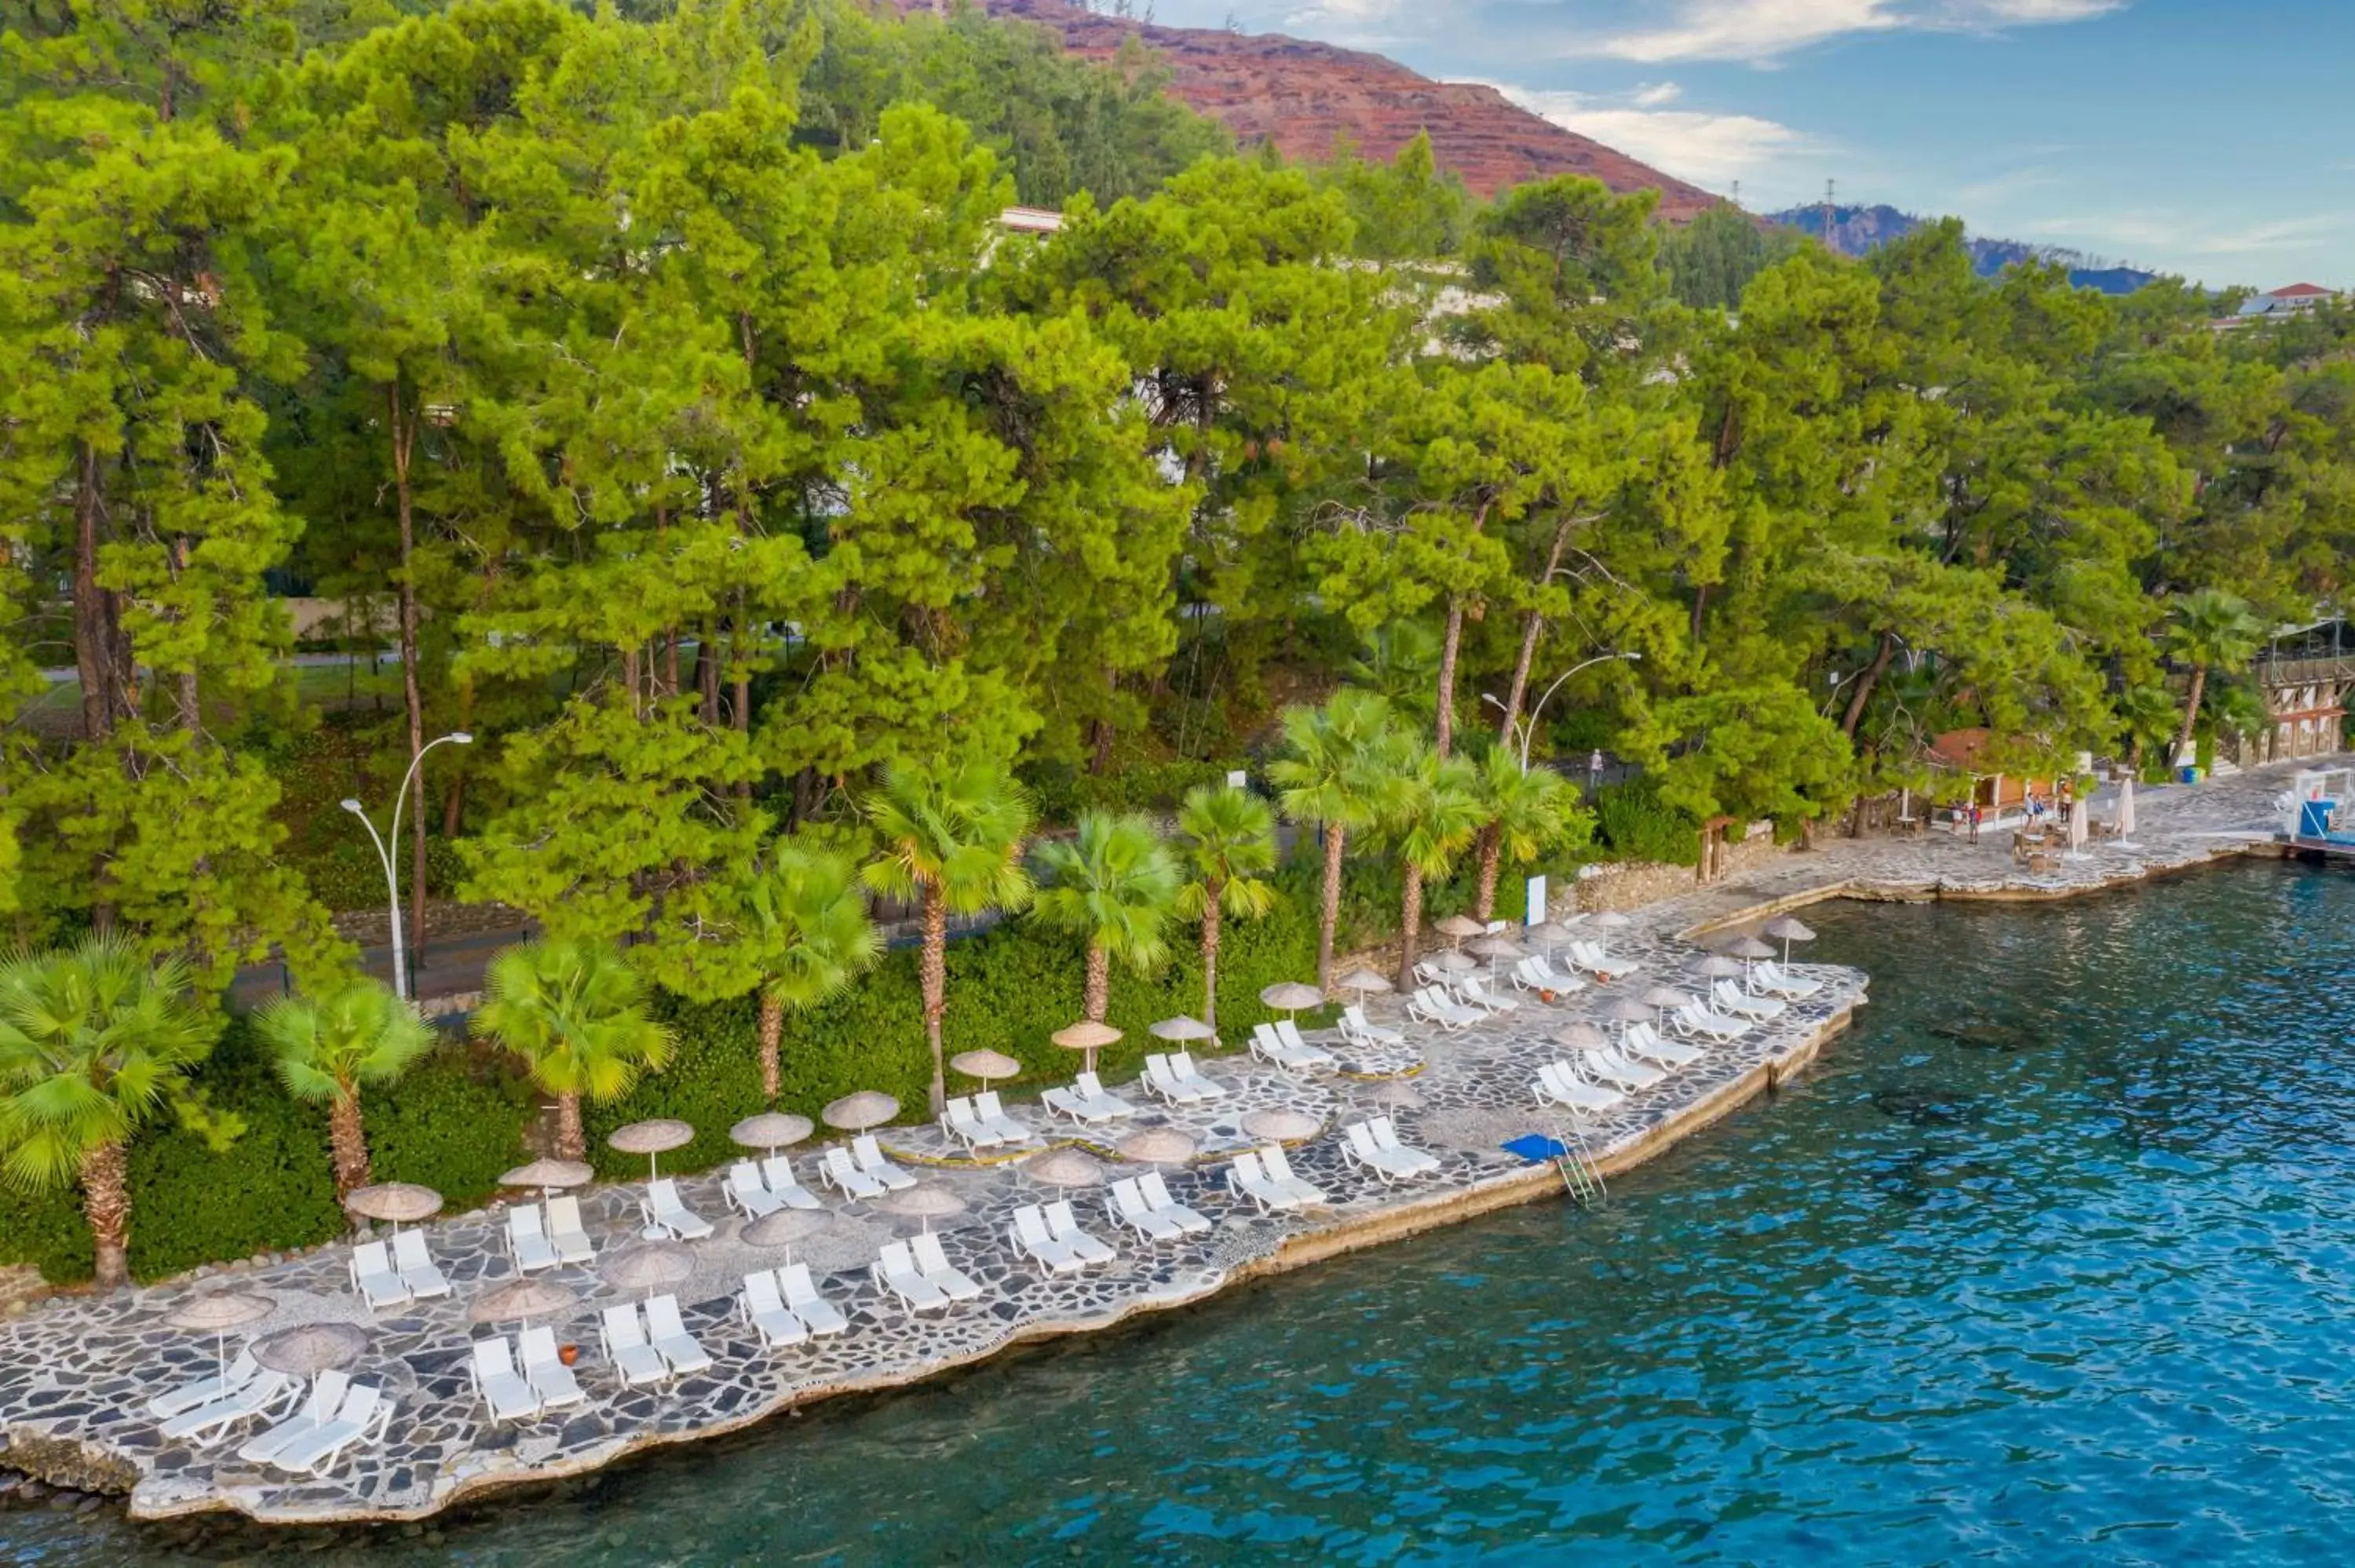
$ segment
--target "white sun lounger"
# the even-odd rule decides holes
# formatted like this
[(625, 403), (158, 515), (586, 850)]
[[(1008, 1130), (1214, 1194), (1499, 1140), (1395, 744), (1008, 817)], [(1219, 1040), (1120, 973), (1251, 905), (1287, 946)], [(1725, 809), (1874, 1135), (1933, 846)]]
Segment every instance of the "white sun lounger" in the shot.
[(517, 1373), (508, 1341), (503, 1335), (473, 1341), (468, 1361), (469, 1374), (493, 1421), (524, 1421), (537, 1417), (542, 1407), (541, 1398), (531, 1383)]
[(1524, 989), (1540, 991), (1551, 991), (1559, 995), (1572, 994), (1586, 989), (1585, 981), (1574, 974), (1555, 970), (1544, 957), (1533, 956), (1518, 961), (1514, 969), (1514, 982)]
[(543, 1325), (526, 1327), (518, 1337), (518, 1359), (523, 1375), (539, 1397), (543, 1411), (568, 1408), (586, 1403), (588, 1396), (570, 1368), (563, 1363), (552, 1328)]
[(561, 1260), (556, 1248), (546, 1235), (542, 1210), (537, 1202), (520, 1202), (507, 1209), (505, 1234), (507, 1248), (518, 1272), (528, 1273), (558, 1266)]
[(1270, 1143), (1262, 1147), (1259, 1151), (1260, 1160), (1269, 1180), (1281, 1186), (1302, 1204), (1323, 1204), (1330, 1202), (1324, 1192), (1314, 1184), (1295, 1175), (1290, 1168), (1287, 1156), (1281, 1145)]
[(1604, 1111), (1622, 1104), (1626, 1097), (1618, 1090), (1586, 1081), (1568, 1062), (1557, 1061), (1541, 1065), (1537, 1082), (1531, 1086), (1539, 1104), (1557, 1104), (1579, 1111)]
[(1145, 1198), (1135, 1180), (1129, 1178), (1114, 1181), (1111, 1188), (1108, 1214), (1116, 1225), (1124, 1225), (1135, 1231), (1148, 1243), (1179, 1239), (1186, 1232), (1172, 1217), (1156, 1213)]
[(952, 1097), (947, 1100), (940, 1119), (942, 1128), (964, 1143), (970, 1152), (995, 1147), (1007, 1140), (1004, 1136), (977, 1115), (970, 1099), (964, 1097)]
[(1168, 1055), (1149, 1053), (1145, 1058), (1145, 1072), (1139, 1081), (1141, 1086), (1161, 1095), (1166, 1099), (1176, 1104), (1190, 1104), (1215, 1097), (1199, 1086), (1180, 1076), (1173, 1068)]
[(786, 1207), (806, 1210), (817, 1210), (823, 1207), (822, 1200), (799, 1182), (789, 1157), (780, 1154), (765, 1158), (760, 1164), (764, 1183), (773, 1197)]
[(1465, 975), (1456, 988), (1456, 993), (1466, 1004), (1485, 1010), (1492, 1014), (1518, 1011), (1520, 1000), (1507, 994), (1489, 992), (1478, 975)]
[(1269, 1177), (1258, 1155), (1253, 1152), (1244, 1152), (1237, 1157), (1228, 1170), (1228, 1184), (1237, 1194), (1251, 1199), (1265, 1213), (1299, 1207), (1299, 1199), (1284, 1187)]
[(1273, 1026), (1278, 1038), (1302, 1065), (1317, 1069), (1333, 1069), (1336, 1065), (1335, 1060), (1327, 1051), (1306, 1041), (1294, 1020), (1287, 1018), (1276, 1022)]
[(410, 1293), (390, 1261), (389, 1246), (381, 1241), (355, 1245), (350, 1260), (350, 1273), (356, 1290), (371, 1308), (382, 1309), (407, 1305)]
[(666, 1382), (671, 1374), (662, 1357), (651, 1346), (635, 1303), (625, 1303), (605, 1308), (602, 1314), (601, 1333), (607, 1360), (613, 1365), (624, 1386), (643, 1386)]
[(1754, 965), (1750, 980), (1752, 988), (1788, 999), (1804, 999), (1821, 991), (1823, 982), (1793, 975), (1774, 960), (1767, 960)]
[(1628, 1025), (1624, 1033), (1621, 1044), (1622, 1053), (1640, 1060), (1657, 1063), (1670, 1069), (1684, 1067), (1705, 1058), (1706, 1051), (1695, 1046), (1661, 1038), (1648, 1023), (1636, 1022)]
[(292, 1445), (318, 1432), (338, 1415), (351, 1382), (346, 1372), (332, 1369), (320, 1372), (314, 1381), (310, 1394), (296, 1414), (252, 1438), (238, 1450), (237, 1458), (249, 1463), (264, 1463)]
[(981, 1285), (949, 1262), (937, 1232), (924, 1231), (911, 1240), (910, 1246), (917, 1265), (923, 1277), (942, 1289), (954, 1301), (966, 1301), (979, 1298), (984, 1292)]
[(1197, 1067), (1189, 1052), (1181, 1050), (1168, 1054), (1167, 1062), (1170, 1071), (1179, 1082), (1191, 1089), (1199, 1099), (1222, 1098), (1228, 1092), (1227, 1088)]
[(547, 1199), (548, 1236), (564, 1264), (584, 1264), (593, 1260), (594, 1247), (582, 1223), (579, 1199), (570, 1193)]
[(1020, 1143), (1033, 1140), (1035, 1135), (1028, 1126), (1006, 1110), (996, 1091), (987, 1090), (974, 1096), (975, 1116), (1005, 1143)]
[(418, 1228), (396, 1234), (391, 1243), (391, 1258), (411, 1299), (421, 1300), (440, 1298), (452, 1294), (452, 1285), (429, 1255), (425, 1233)]
[(947, 1308), (951, 1298), (939, 1286), (925, 1278), (918, 1269), (906, 1244), (893, 1239), (881, 1245), (878, 1260), (870, 1268), (877, 1285), (900, 1299), (913, 1312)]
[(914, 1187), (918, 1178), (885, 1156), (875, 1135), (862, 1132), (854, 1138), (852, 1147), (854, 1161), (860, 1170), (892, 1191), (901, 1191)]
[(1430, 959), (1417, 960), (1412, 971), (1414, 978), (1423, 982), (1427, 986), (1439, 988), (1444, 991), (1452, 989), (1453, 975)]
[(333, 1419), (307, 1436), (295, 1439), (269, 1460), (274, 1467), (314, 1477), (325, 1475), (348, 1446), (366, 1439), (381, 1440), (394, 1407), (377, 1386), (357, 1385), (347, 1391), (343, 1406)]
[(1592, 973), (1606, 983), (1636, 971), (1641, 966), (1634, 961), (1622, 961), (1605, 953), (1597, 943), (1586, 941), (1572, 941), (1567, 949), (1571, 961), (1578, 968)]
[(772, 1350), (805, 1343), (811, 1336), (808, 1328), (784, 1305), (774, 1270), (762, 1269), (744, 1275), (739, 1306), (747, 1323), (758, 1332), (765, 1348)]
[(1074, 1086), (1080, 1095), (1097, 1108), (1115, 1119), (1129, 1118), (1136, 1114), (1137, 1107), (1132, 1103), (1104, 1088), (1098, 1075), (1092, 1071), (1082, 1071), (1075, 1076)]
[(1695, 1002), (1675, 1012), (1670, 1017), (1670, 1025), (1688, 1036), (1703, 1036), (1721, 1043), (1736, 1039), (1751, 1027), (1749, 1022), (1726, 1017), (1709, 1011)]
[(1439, 988), (1433, 986), (1420, 989), (1411, 996), (1407, 1004), (1407, 1014), (1436, 1024), (1452, 1033), (1481, 1022), (1486, 1015), (1479, 1011), (1453, 1001)]
[(1117, 1248), (1082, 1228), (1069, 1200), (1059, 1200), (1044, 1205), (1046, 1220), (1054, 1239), (1067, 1246), (1084, 1264), (1111, 1262), (1117, 1256)]
[(1631, 1092), (1641, 1092), (1665, 1081), (1668, 1075), (1660, 1068), (1632, 1061), (1607, 1045), (1584, 1052), (1582, 1065), (1590, 1075), (1605, 1083)]
[(852, 1198), (871, 1199), (884, 1196), (887, 1190), (879, 1181), (857, 1168), (847, 1150), (837, 1146), (826, 1150), (819, 1162), (820, 1179)]
[(203, 1444), (215, 1439), (231, 1426), (257, 1416), (275, 1414), (299, 1398), (300, 1383), (287, 1374), (263, 1368), (238, 1388), (161, 1424), (160, 1434), (166, 1441)]
[(221, 1398), (250, 1381), (260, 1369), (248, 1348), (242, 1348), (223, 1372), (201, 1379), (153, 1397), (146, 1407), (150, 1416), (161, 1421)]
[(1402, 1156), (1405, 1162), (1414, 1165), (1420, 1173), (1436, 1173), (1442, 1167), (1442, 1160), (1428, 1152), (1404, 1144), (1398, 1134), (1392, 1118), (1386, 1115), (1372, 1118), (1368, 1124), (1377, 1145), (1396, 1156)]
[(1137, 1179), (1138, 1189), (1154, 1213), (1175, 1222), (1187, 1234), (1199, 1234), (1212, 1229), (1212, 1221), (1174, 1199), (1160, 1171), (1147, 1171)]
[(1727, 1014), (1747, 1018), (1754, 1022), (1765, 1022), (1780, 1016), (1787, 1008), (1787, 1002), (1768, 997), (1745, 994), (1731, 979), (1721, 979), (1713, 988), (1714, 1006)]
[(687, 1209), (680, 1198), (674, 1180), (664, 1178), (651, 1181), (640, 1203), (648, 1225), (662, 1229), (679, 1240), (691, 1241), (708, 1238), (714, 1234), (713, 1224)]
[(1348, 1162), (1373, 1173), (1385, 1184), (1424, 1173), (1420, 1168), (1397, 1160), (1375, 1142), (1369, 1127), (1361, 1122), (1345, 1127), (1343, 1152)]
[(1401, 1031), (1371, 1023), (1367, 1020), (1362, 1005), (1353, 1003), (1345, 1007), (1341, 1015), (1339, 1028), (1344, 1038), (1361, 1046), (1369, 1045), (1401, 1046), (1405, 1044), (1405, 1035)]
[(815, 1287), (807, 1264), (794, 1261), (775, 1270), (787, 1307), (814, 1335), (824, 1336), (843, 1332), (848, 1326), (847, 1319), (834, 1304), (825, 1298)]
[(1041, 1101), (1050, 1110), (1064, 1115), (1083, 1125), (1101, 1123), (1114, 1119), (1113, 1114), (1084, 1097), (1074, 1089), (1061, 1086), (1050, 1086), (1042, 1092)]
[(708, 1370), (714, 1364), (712, 1358), (685, 1328), (676, 1296), (665, 1295), (651, 1298), (644, 1305), (650, 1343), (677, 1374), (685, 1375)]
[(767, 1187), (757, 1166), (751, 1161), (739, 1161), (730, 1166), (723, 1191), (727, 1202), (748, 1219), (757, 1219), (780, 1211), (784, 1205)]
[(1028, 1255), (1052, 1273), (1076, 1273), (1085, 1263), (1069, 1245), (1055, 1238), (1047, 1224), (1042, 1208), (1036, 1204), (1019, 1206), (1014, 1213), (1008, 1236), (1018, 1252)]

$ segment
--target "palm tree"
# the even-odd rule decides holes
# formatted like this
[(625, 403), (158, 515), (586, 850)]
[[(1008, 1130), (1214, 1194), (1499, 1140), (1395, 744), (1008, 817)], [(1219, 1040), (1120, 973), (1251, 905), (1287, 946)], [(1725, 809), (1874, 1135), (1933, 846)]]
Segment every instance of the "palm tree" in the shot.
[(945, 1107), (945, 1082), (942, 1027), (945, 999), (947, 924), (950, 914), (973, 915), (993, 908), (1018, 910), (1028, 903), (1033, 888), (1023, 861), (1024, 844), (1032, 824), (1032, 808), (1003, 765), (971, 761), (933, 769), (894, 768), (863, 807), (884, 843), (881, 857), (863, 868), (868, 886), (892, 898), (922, 900), (922, 944), (920, 976), (932, 1068), (930, 1101), (935, 1115)]
[(1284, 713), (1282, 724), (1287, 754), (1270, 765), (1270, 779), (1278, 786), (1281, 809), (1295, 822), (1319, 827), (1324, 835), (1324, 868), (1317, 967), (1319, 986), (1329, 986), (1339, 903), (1344, 850), (1348, 832), (1373, 828), (1381, 821), (1385, 771), (1379, 764), (1396, 736), (1389, 702), (1373, 693), (1343, 687), (1320, 708), (1293, 707)]
[(1474, 764), (1461, 757), (1441, 758), (1434, 747), (1418, 737), (1411, 749), (1403, 750), (1393, 759), (1393, 787), (1383, 829), (1398, 853), (1404, 881), (1401, 912), (1401, 956), (1397, 983), (1402, 991), (1412, 990), (1426, 878), (1444, 876), (1481, 828), (1484, 813)]
[(747, 940), (764, 978), (760, 989), (759, 1044), (763, 1096), (772, 1102), (781, 1094), (780, 1045), (784, 1012), (811, 1009), (835, 995), (874, 962), (882, 947), (854, 864), (845, 854), (781, 840), (746, 888)]
[(327, 1105), (336, 1184), (338, 1199), (370, 1181), (371, 1171), (360, 1107), (361, 1085), (391, 1083), (432, 1047), (433, 1033), (411, 1005), (395, 997), (387, 986), (357, 976), (321, 998), (287, 996), (264, 1005), (253, 1017), (254, 1031), (272, 1054), (281, 1079), (294, 1098)]
[(2264, 629), (2243, 599), (2214, 588), (2203, 588), (2177, 598), (2173, 621), (2167, 633), (2168, 650), (2174, 658), (2191, 666), (2191, 681), (2176, 747), (2179, 757), (2192, 742), (2210, 671), (2234, 671), (2249, 662), (2264, 638)]
[(1578, 804), (1575, 790), (1561, 775), (1549, 768), (1524, 769), (1508, 747), (1496, 745), (1480, 760), (1475, 783), (1484, 820), (1477, 841), (1478, 879), (1474, 915), (1484, 922), (1492, 918), (1501, 864), (1528, 865), (1569, 838)]
[(189, 972), (177, 959), (151, 963), (118, 937), (94, 936), (71, 948), (46, 954), (17, 953), (0, 964), (0, 1145), (5, 1145), (5, 1174), (20, 1187), (38, 1189), (79, 1181), (93, 1241), (96, 1284), (106, 1289), (128, 1283), (128, 1140), (161, 1105), (182, 1096), (186, 1074), (208, 1056), (217, 1035), (215, 1022), (188, 997)]
[(1039, 892), (1032, 916), (1045, 925), (1082, 937), (1086, 943), (1083, 1017), (1102, 1022), (1108, 1008), (1111, 963), (1115, 958), (1138, 973), (1149, 973), (1167, 954), (1166, 927), (1178, 905), (1182, 878), (1177, 860), (1149, 817), (1090, 810), (1081, 815), (1075, 838), (1044, 843), (1039, 856), (1050, 880)]
[(648, 988), (641, 973), (610, 945), (549, 938), (504, 949), (494, 958), (485, 975), (485, 999), (472, 1016), (474, 1033), (495, 1039), (524, 1060), (535, 1083), (556, 1097), (559, 1123), (557, 1155), (573, 1160), (587, 1157), (580, 1105), (583, 1096), (602, 1103), (627, 1093), (644, 1072), (661, 1069), (675, 1049), (672, 1033), (648, 1011)]
[(1178, 817), (1181, 853), (1188, 874), (1177, 902), (1179, 915), (1199, 922), (1204, 994), (1203, 1020), (1215, 1028), (1217, 969), (1222, 915), (1248, 920), (1265, 914), (1276, 902), (1273, 885), (1263, 878), (1277, 863), (1273, 812), (1267, 803), (1245, 790), (1232, 787), (1203, 785), (1187, 792)]

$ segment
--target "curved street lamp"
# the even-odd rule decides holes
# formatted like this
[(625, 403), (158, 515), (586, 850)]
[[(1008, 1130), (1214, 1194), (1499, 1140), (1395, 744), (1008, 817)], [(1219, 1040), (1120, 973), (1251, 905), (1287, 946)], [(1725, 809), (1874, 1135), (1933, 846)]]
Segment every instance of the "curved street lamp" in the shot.
[[(1641, 652), (1621, 651), (1591, 658), (1565, 671), (1552, 682), (1531, 707), (1527, 716), (1514, 721), (1519, 734), (1519, 762), (1522, 772), (1528, 772), (1536, 723), (1545, 705), (1568, 679), (1584, 670), (1598, 664), (1616, 661), (1641, 662)], [(1483, 694), (1483, 701), (1505, 712), (1505, 705), (1492, 694)]]
[(470, 744), (474, 738), (470, 732), (455, 731), (426, 743), (413, 758), (400, 786), (389, 835), (379, 835), (359, 800), (346, 798), (339, 806), (361, 821), (376, 849), (387, 878), (389, 905), (393, 989), (397, 997), (410, 1001), (397, 866), (391, 846), (399, 843), (401, 814), (416, 774), (427, 752), (444, 743)]

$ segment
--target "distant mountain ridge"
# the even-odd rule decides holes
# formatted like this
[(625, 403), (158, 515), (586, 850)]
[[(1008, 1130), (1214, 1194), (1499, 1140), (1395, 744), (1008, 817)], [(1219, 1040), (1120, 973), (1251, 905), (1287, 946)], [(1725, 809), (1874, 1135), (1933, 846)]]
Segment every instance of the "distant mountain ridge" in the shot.
[[(1088, 9), (1063, 0), (976, 0), (986, 14), (1039, 24), (1060, 35), (1067, 51), (1109, 61), (1131, 34), (1159, 56), (1171, 73), (1169, 91), (1196, 111), (1226, 124), (1242, 145), (1269, 142), (1289, 160), (1324, 161), (1344, 139), (1368, 159), (1387, 160), (1420, 132), (1428, 132), (1438, 165), (1457, 173), (1475, 194), (1485, 197), (1521, 183), (1570, 173), (1596, 178), (1616, 193), (1657, 189), (1662, 217), (1681, 223), (1722, 198), (1515, 105), (1491, 86), (1434, 81), (1383, 57), (1280, 35), (1169, 26)], [(937, 0), (895, 0), (903, 9), (937, 8)]]
[[(1861, 258), (1931, 221), (1885, 205), (1831, 207), (1828, 237), (1825, 206), (1817, 204), (1764, 215), (1768, 220), (1825, 241), (1838, 254)], [(2081, 252), (2055, 247), (2041, 247), (2010, 240), (1974, 238), (1966, 241), (1979, 274), (1991, 277), (2023, 261), (2037, 260), (2067, 265), (2073, 284), (2111, 294), (2129, 294), (2157, 279), (2158, 274), (2087, 257)]]

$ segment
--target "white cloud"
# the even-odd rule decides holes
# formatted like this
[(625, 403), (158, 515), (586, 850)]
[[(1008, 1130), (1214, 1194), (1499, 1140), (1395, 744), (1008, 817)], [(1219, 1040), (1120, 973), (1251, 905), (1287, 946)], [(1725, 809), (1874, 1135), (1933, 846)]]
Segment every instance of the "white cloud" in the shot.
[(1534, 90), (1499, 84), (1499, 89), (1509, 100), (1557, 124), (1615, 148), (1657, 168), (1707, 188), (1722, 189), (1735, 180), (1749, 177), (1795, 153), (1815, 149), (1819, 144), (1809, 134), (1769, 119), (1751, 115), (1653, 107), (1674, 101), (1680, 95), (1673, 84), (1647, 85), (1623, 101), (1566, 91)]
[(1679, 0), (1673, 21), (1665, 26), (1589, 37), (1572, 41), (1566, 51), (1652, 64), (1680, 60), (1744, 60), (1764, 66), (1807, 47), (1848, 35), (1912, 30), (1998, 32), (2008, 27), (2074, 22), (2119, 9), (2130, 0)]
[(1630, 93), (1630, 100), (1637, 108), (1649, 109), (1660, 108), (1681, 98), (1681, 88), (1675, 82), (1664, 81), (1658, 83), (1640, 84)]
[(2040, 238), (2062, 235), (2090, 236), (2109, 246), (2207, 258), (2251, 256), (2307, 247), (2315, 239), (2347, 229), (2347, 218), (2332, 214), (2254, 223), (2236, 228), (2202, 230), (2199, 216), (2169, 210), (2147, 209), (2135, 211), (2083, 214), (2031, 221), (2022, 226), (2026, 231)]

